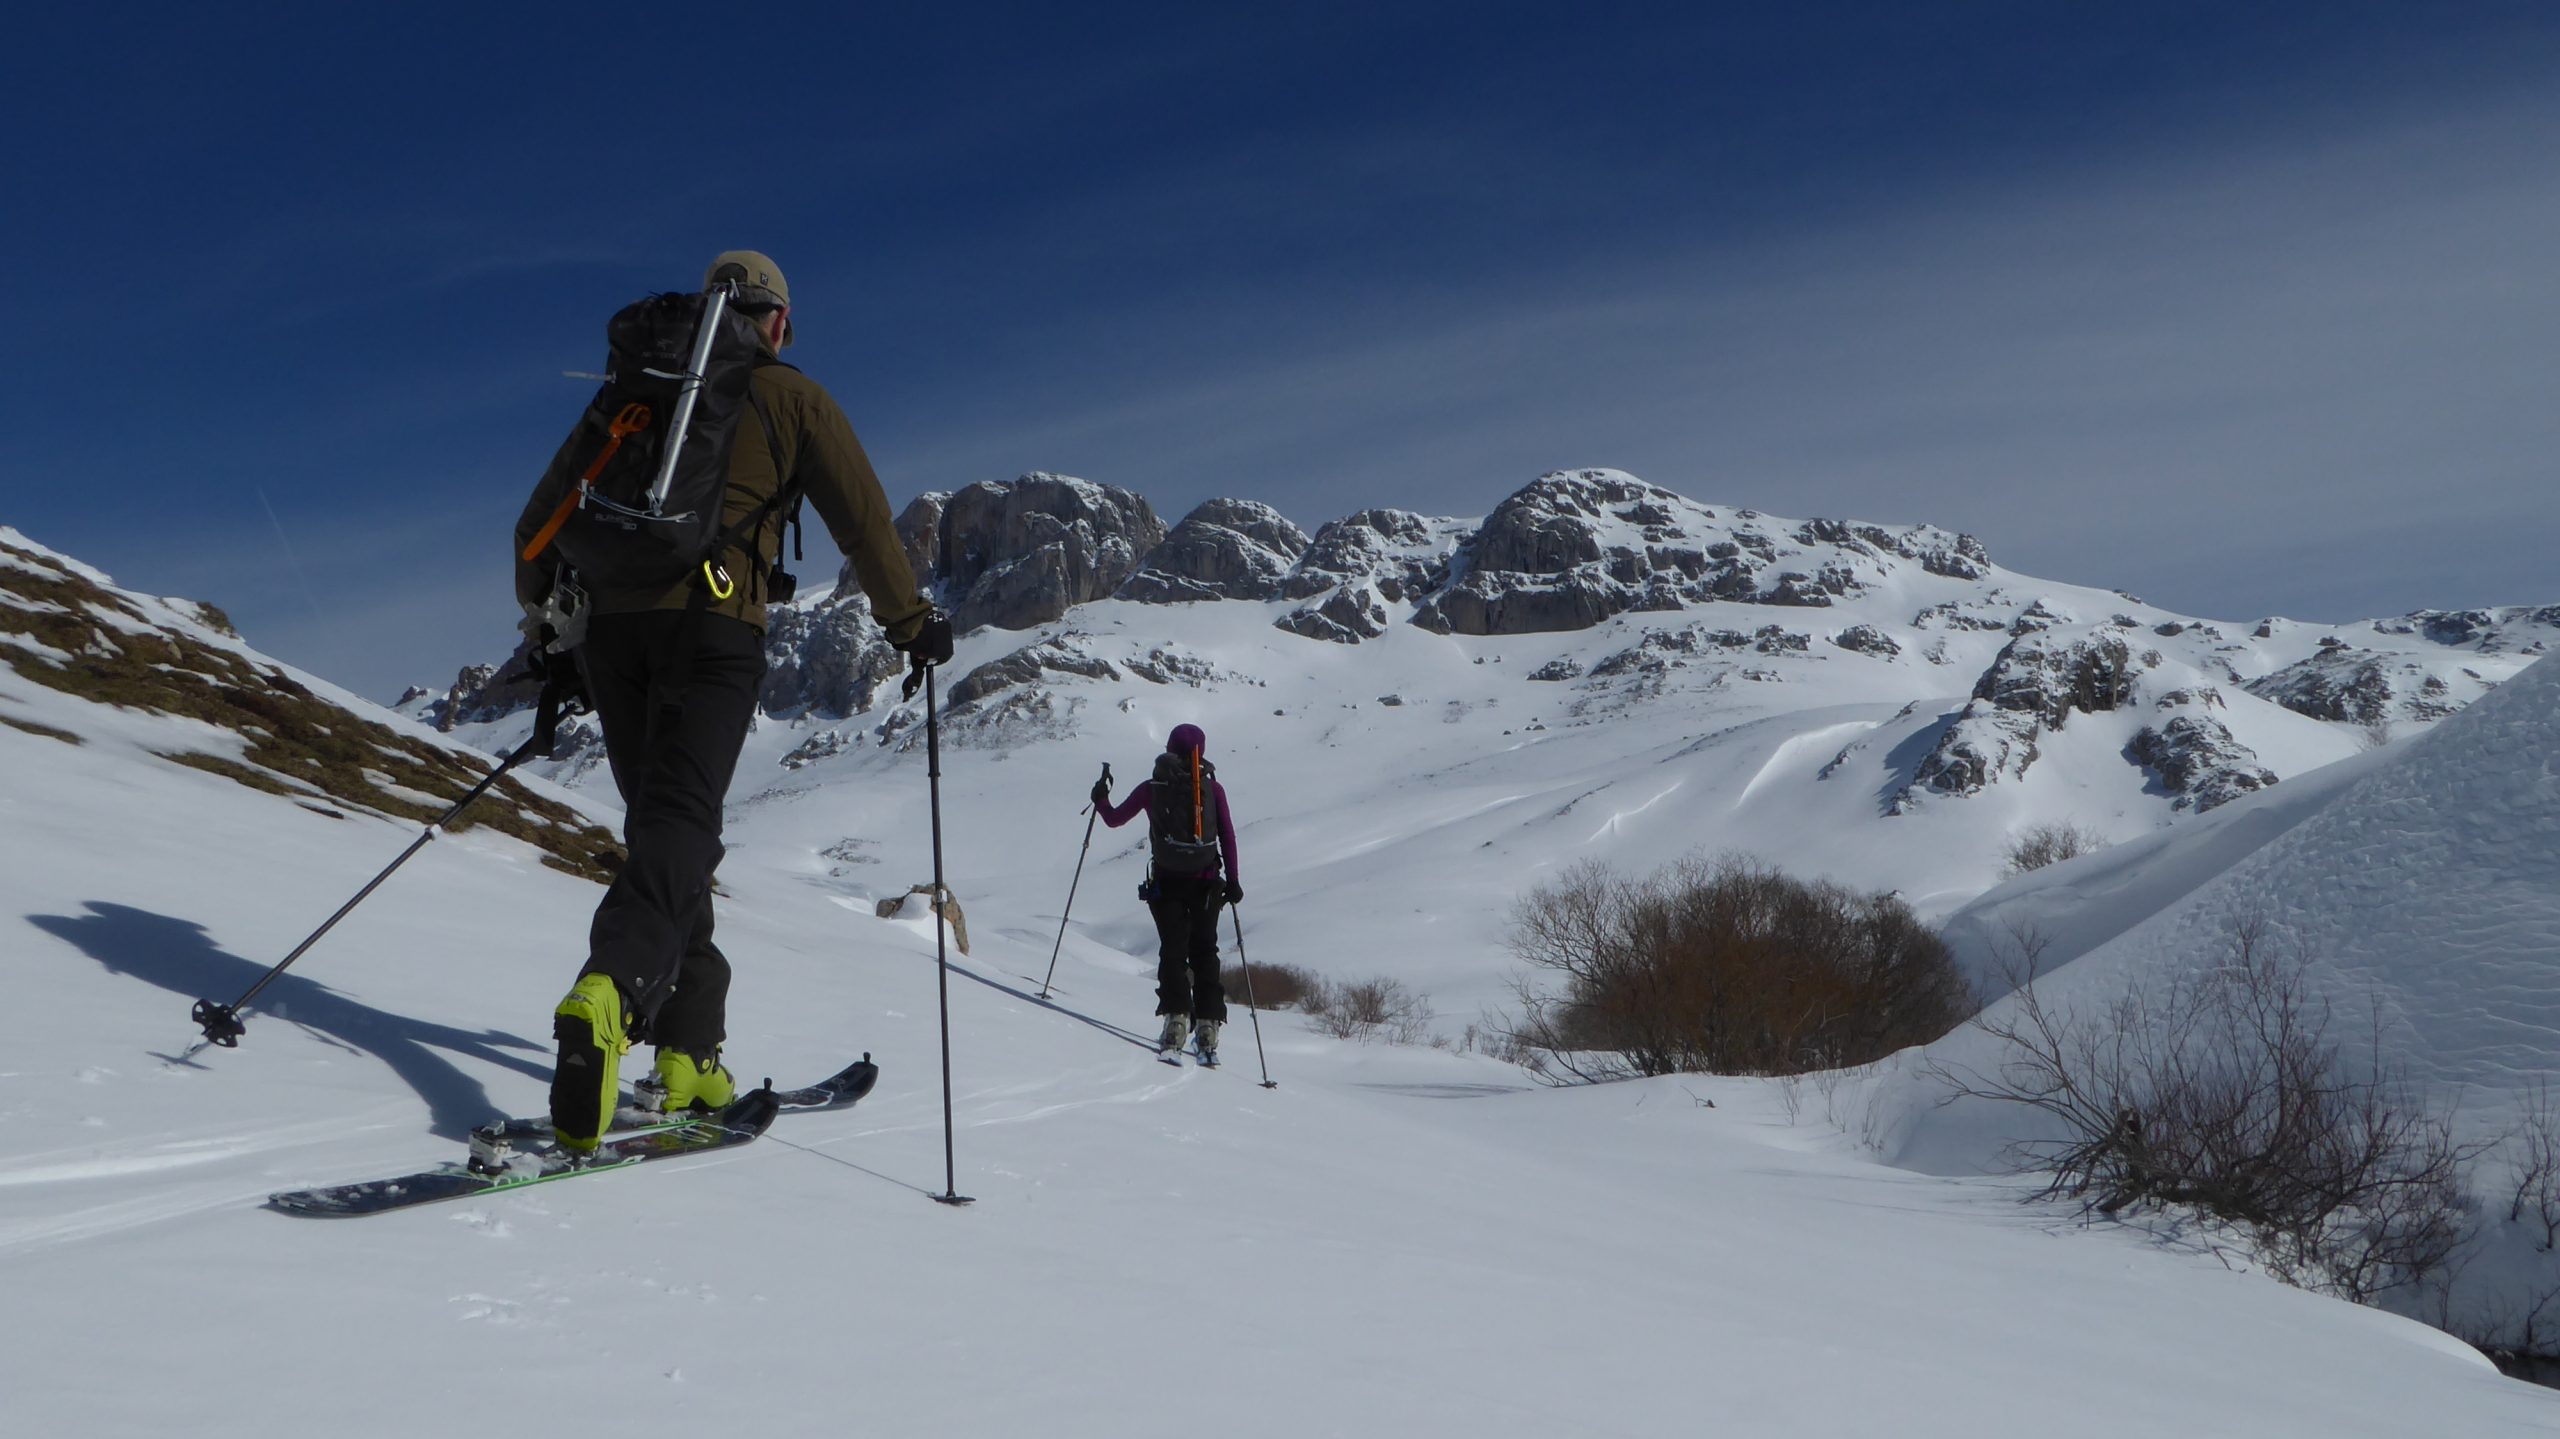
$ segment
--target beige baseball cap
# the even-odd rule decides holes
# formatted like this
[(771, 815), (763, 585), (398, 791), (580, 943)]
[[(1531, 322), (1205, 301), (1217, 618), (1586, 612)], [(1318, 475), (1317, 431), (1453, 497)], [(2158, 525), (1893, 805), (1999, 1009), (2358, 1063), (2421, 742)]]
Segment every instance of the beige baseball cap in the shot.
[[(704, 281), (705, 288), (727, 279), (739, 285), (741, 299), (749, 303), (779, 305), (787, 308), (791, 303), (786, 278), (770, 257), (752, 250), (730, 250), (717, 255), (706, 270)], [(787, 319), (782, 344), (788, 346), (795, 339), (793, 323)]]

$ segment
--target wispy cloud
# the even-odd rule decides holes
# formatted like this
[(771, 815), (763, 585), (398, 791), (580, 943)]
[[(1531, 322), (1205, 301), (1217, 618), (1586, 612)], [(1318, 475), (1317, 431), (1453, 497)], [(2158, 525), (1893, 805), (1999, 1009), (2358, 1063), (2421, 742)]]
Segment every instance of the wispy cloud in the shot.
[[(2509, 94), (2443, 110), (2337, 116), (2118, 157), (2101, 169), (2020, 177), (1806, 232), (1713, 248), (1643, 231), (1641, 211), (1595, 219), (1629, 228), (1623, 264), (1530, 293), (1427, 296), (1310, 326), (1307, 294), (1263, 296), (1272, 323), (1178, 311), (1108, 356), (1038, 355), (1038, 363), (1085, 374), (1048, 387), (1000, 374), (996, 387), (1059, 402), (1027, 412), (896, 432), (917, 482), (944, 486), (1049, 466), (1135, 486), (1172, 509), (1220, 492), (1264, 497), (1309, 523), (1374, 502), (1470, 514), (1549, 465), (1615, 463), (1692, 493), (1786, 511), (1932, 520), (1977, 530), (2019, 567), (2142, 588), (2172, 576), (2194, 604), (2254, 612), (2339, 588), (2251, 570), (2271, 540), (2362, 556), (2374, 537), (2419, 516), (2457, 518), (2480, 532), (2468, 553), (2401, 554), (2406, 571), (2373, 598), (2456, 584), (2524, 534), (2560, 531), (2560, 407), (2551, 406), (2560, 320), (2560, 104)], [(1240, 331), (1277, 340), (1276, 355), (1232, 340)], [(2198, 564), (2220, 565), (2224, 581), (2199, 584)]]

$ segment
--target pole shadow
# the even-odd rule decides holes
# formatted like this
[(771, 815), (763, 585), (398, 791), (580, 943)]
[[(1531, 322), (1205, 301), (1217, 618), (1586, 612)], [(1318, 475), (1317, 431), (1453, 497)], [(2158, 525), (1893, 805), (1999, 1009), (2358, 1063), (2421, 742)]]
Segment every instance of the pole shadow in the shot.
[(1073, 1019), (1147, 1051), (1152, 1054), (1156, 1047), (1152, 1039), (1059, 1004), (1054, 998), (1044, 999), (1034, 992), (1013, 986), (971, 970), (959, 963), (948, 963), (951, 972), (997, 991)]
[[(550, 1064), (524, 1059), (510, 1050), (548, 1056), (548, 1047), (499, 1030), (472, 1032), (375, 1009), (292, 972), (270, 984), (247, 1016), (296, 1025), (352, 1053), (368, 1054), (384, 1063), (429, 1105), (433, 1134), (458, 1141), (466, 1139), (471, 1128), (501, 1114), (481, 1083), (455, 1066), (439, 1050), (497, 1065), (549, 1083)], [(26, 922), (77, 947), (112, 974), (134, 977), (192, 1002), (203, 997), (225, 1002), (253, 985), (270, 967), (226, 952), (210, 940), (202, 924), (123, 905), (86, 900), (87, 915), (29, 915)]]

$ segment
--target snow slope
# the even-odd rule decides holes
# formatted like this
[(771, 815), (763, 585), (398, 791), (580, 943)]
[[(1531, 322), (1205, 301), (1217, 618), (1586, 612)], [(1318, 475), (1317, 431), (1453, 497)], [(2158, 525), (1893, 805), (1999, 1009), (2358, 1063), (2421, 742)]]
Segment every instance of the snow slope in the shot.
[[(2088, 1003), (2187, 968), (2220, 963), (2235, 918), (2258, 923), (2267, 940), (2310, 957), (2325, 992), (2354, 1020), (2378, 1013), (2386, 1056), (2418, 1080), (2464, 1096), (2475, 1112), (2495, 1113), (2552, 1076), (2560, 1054), (2560, 666), (2544, 661), (2424, 735), (2224, 809), (2192, 826), (2052, 867), (1988, 894), (1950, 919), (1945, 930), (1980, 971), (2010, 933), (2028, 927), (2051, 936), (2039, 989), (2055, 1004)], [(1938, 1048), (1969, 1055), (1976, 1040), (1961, 1034)]]
[[(0, 1357), (12, 1433), (399, 1434), (592, 1423), (600, 1408), (681, 1432), (1027, 1434), (1653, 1434), (1966, 1435), (2077, 1433), (2528, 1434), (2560, 1426), (2560, 1398), (2511, 1382), (2435, 1330), (2231, 1273), (2218, 1260), (2018, 1207), (2007, 1182), (1933, 1178), (1880, 1166), (1758, 1082), (1696, 1078), (1554, 1092), (1479, 1054), (1331, 1041), (1284, 1013), (1262, 1027), (1276, 1089), (1260, 1088), (1251, 1027), (1231, 1032), (1224, 1072), (1165, 1069), (1145, 1048), (1153, 970), (1126, 831), (1095, 841), (1048, 1005), (1029, 997), (1058, 930), (1087, 777), (1105, 756), (1132, 774), (1170, 723), (1200, 719), (1239, 788), (1253, 957), (1436, 986), (1499, 969), (1482, 938), (1515, 877), (1587, 852), (1633, 859), (1691, 839), (1679, 805), (1778, 822), (1775, 798), (1843, 734), (1891, 734), (1893, 715), (1860, 708), (1697, 735), (1660, 710), (1610, 717), (1569, 748), (1524, 730), (1479, 677), (1532, 655), (1399, 634), (1379, 650), (1290, 650), (1291, 672), (1194, 609), (1190, 649), (1267, 680), (1079, 707), (1077, 732), (1033, 750), (959, 742), (944, 753), (947, 848), (974, 947), (950, 979), (961, 1211), (927, 1202), (944, 1184), (932, 929), (871, 907), (930, 874), (922, 754), (867, 742), (799, 770), (777, 764), (807, 733), (768, 725), (735, 798), (722, 941), (738, 964), (731, 1056), (748, 1075), (802, 1081), (867, 1048), (884, 1066), (880, 1090), (849, 1114), (793, 1119), (747, 1150), (370, 1221), (301, 1221), (255, 1208), (269, 1190), (384, 1173), (442, 1156), (471, 1121), (542, 1105), (548, 1007), (572, 972), (596, 890), (484, 831), (432, 845), (274, 988), (240, 1048), (176, 1066), (193, 998), (231, 996), (404, 845), (413, 828), (360, 815), (339, 819), (142, 756), (113, 733), (138, 719), (0, 676), (7, 711), (88, 743), (0, 725), (0, 926), (21, 1019), (0, 1062), (0, 1268), (19, 1323)], [(1375, 653), (1398, 662), (1408, 703), (1352, 709)]]

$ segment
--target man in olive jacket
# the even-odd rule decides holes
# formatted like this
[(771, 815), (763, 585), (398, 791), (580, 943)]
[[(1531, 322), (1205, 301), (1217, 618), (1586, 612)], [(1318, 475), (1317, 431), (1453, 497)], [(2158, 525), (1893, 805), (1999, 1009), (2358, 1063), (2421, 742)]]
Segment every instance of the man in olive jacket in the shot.
[[(619, 1056), (640, 1038), (657, 1045), (654, 1079), (668, 1108), (719, 1107), (734, 1097), (734, 1081), (719, 1061), (731, 967), (713, 942), (712, 876), (724, 852), (720, 839), (724, 801), (763, 680), (766, 581), (778, 555), (788, 507), (771, 503), (786, 483), (796, 483), (854, 569), (891, 644), (920, 664), (940, 664), (953, 653), (950, 625), (919, 592), (879, 479), (842, 411), (819, 384), (773, 357), (752, 370), (752, 395), (770, 423), (739, 424), (729, 468), (723, 527), (736, 527), (763, 506), (766, 517), (718, 564), (734, 581), (728, 594), (705, 593), (702, 571), (661, 590), (590, 593), (584, 638), (574, 651), (626, 809), (626, 862), (594, 914), (585, 966), (554, 1017), (560, 1052), (550, 1100), (555, 1131), (565, 1148), (592, 1151), (611, 1122), (619, 1090)], [(548, 467), (515, 526), (516, 594), (535, 637), (557, 577), (553, 558), (525, 562), (524, 549), (578, 481), (575, 435)], [(704, 286), (727, 280), (773, 356), (795, 338), (788, 287), (774, 262), (755, 251), (731, 251), (714, 259)]]

